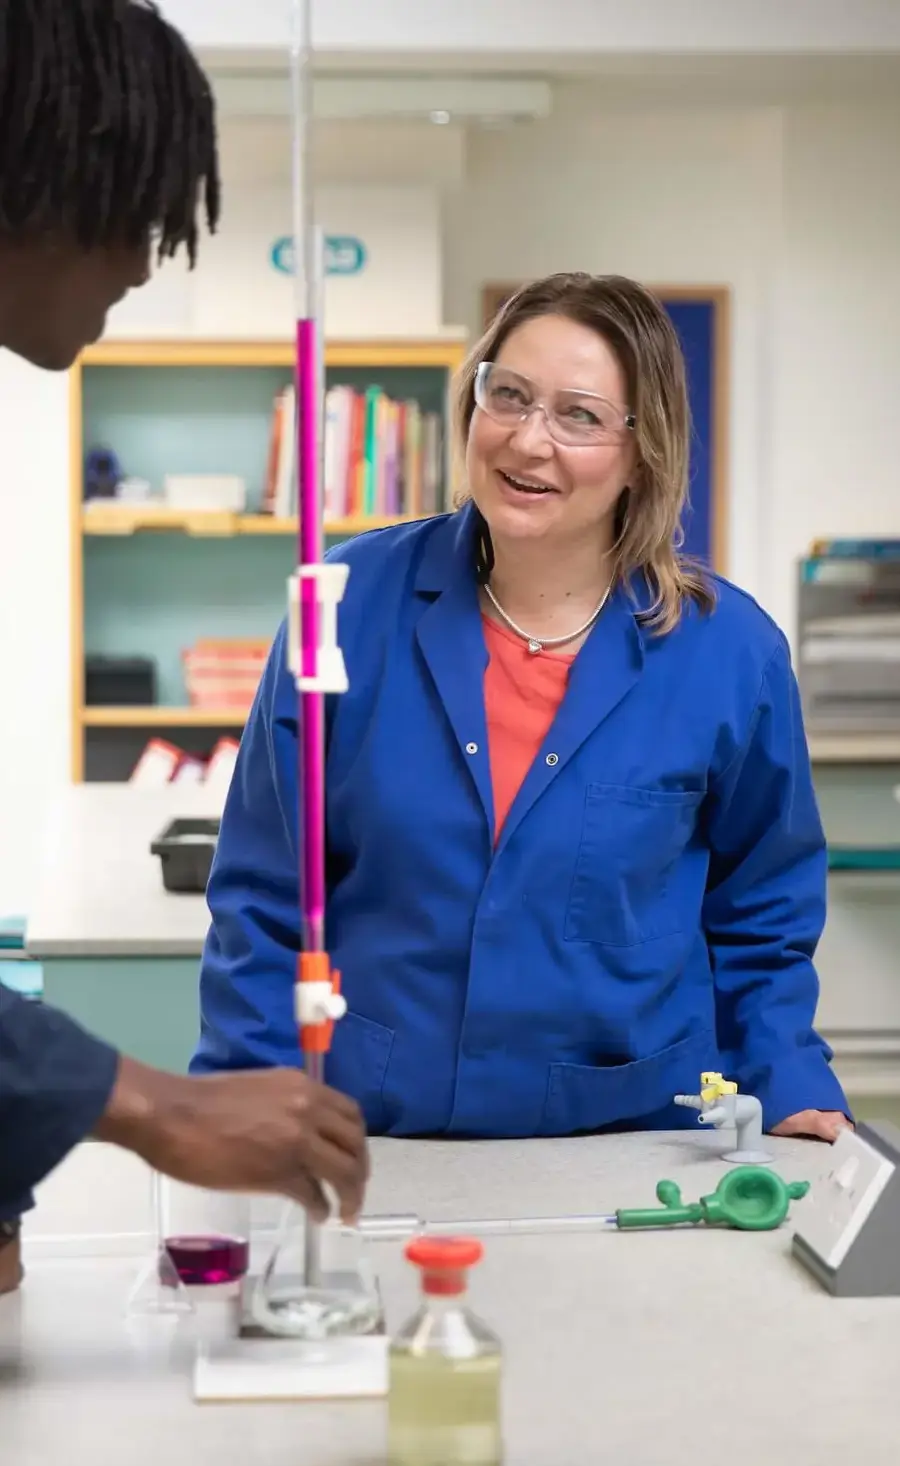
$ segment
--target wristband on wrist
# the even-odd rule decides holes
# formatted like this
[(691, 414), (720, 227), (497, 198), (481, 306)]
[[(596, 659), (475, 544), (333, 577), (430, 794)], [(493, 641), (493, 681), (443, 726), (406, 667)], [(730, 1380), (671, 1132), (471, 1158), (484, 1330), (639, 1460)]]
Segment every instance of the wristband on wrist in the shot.
[(15, 1241), (19, 1237), (21, 1229), (21, 1219), (15, 1219), (13, 1220), (0, 1220), (0, 1250)]

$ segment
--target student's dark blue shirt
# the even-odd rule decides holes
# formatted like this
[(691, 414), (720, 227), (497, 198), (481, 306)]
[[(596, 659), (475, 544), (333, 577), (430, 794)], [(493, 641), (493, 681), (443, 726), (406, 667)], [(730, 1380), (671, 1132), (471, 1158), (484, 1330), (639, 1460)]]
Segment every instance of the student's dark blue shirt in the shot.
[(17, 1202), (50, 1173), (78, 1143), (91, 1133), (107, 1106), (117, 1074), (118, 1056), (113, 1048), (87, 1034), (68, 1017), (44, 1005), (21, 998), (0, 984), (0, 1218), (17, 1209)]

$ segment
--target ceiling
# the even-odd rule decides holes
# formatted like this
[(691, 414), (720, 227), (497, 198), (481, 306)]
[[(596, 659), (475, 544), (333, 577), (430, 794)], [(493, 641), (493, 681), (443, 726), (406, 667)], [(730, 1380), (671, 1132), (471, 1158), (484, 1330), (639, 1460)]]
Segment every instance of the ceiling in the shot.
[[(455, 75), (465, 76), (514, 75), (536, 80), (595, 79), (602, 88), (602, 101), (619, 104), (730, 102), (773, 106), (784, 102), (893, 101), (900, 98), (900, 54), (836, 56), (670, 56), (586, 54), (577, 61), (547, 56), (538, 73), (532, 65), (525, 71), (515, 56), (473, 57), (452, 54), (379, 56), (376, 64), (371, 56), (347, 54), (319, 58), (316, 71), (328, 76)], [(202, 53), (204, 62), (215, 75), (284, 75), (289, 62), (286, 53), (261, 51), (245, 53), (210, 51)]]

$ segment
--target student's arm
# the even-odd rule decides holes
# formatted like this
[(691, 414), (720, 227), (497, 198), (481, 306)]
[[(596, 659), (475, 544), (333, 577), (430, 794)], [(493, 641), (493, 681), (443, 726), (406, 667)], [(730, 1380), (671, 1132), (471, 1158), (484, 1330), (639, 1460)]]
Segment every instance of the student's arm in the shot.
[(712, 854), (704, 910), (704, 923), (715, 982), (717, 1019), (720, 1047), (729, 1077), (762, 1101), (767, 1130), (804, 1111), (849, 1112), (845, 1096), (830, 1066), (831, 1051), (813, 1028), (820, 989), (813, 957), (825, 922), (827, 851), (815, 796), (798, 691), (783, 638), (765, 670), (752, 723), (742, 748), (711, 790), (708, 830)]
[(353, 1220), (361, 1209), (369, 1170), (364, 1124), (355, 1103), (292, 1069), (197, 1078), (163, 1073), (117, 1053), (62, 1014), (42, 1004), (27, 1002), (0, 985), (0, 1210), (44, 1179), (77, 1144), (90, 1135), (131, 1151), (166, 1176), (207, 1189), (281, 1194), (294, 1198), (320, 1218), (328, 1214), (321, 1181), (335, 1188), (344, 1220)]
[(212, 920), (201, 967), (201, 1037), (191, 1072), (198, 1073), (300, 1063), (293, 1004), (296, 958), (300, 945), (298, 851), (298, 755), (296, 694), (287, 669), (284, 626), (273, 646), (244, 734), (224, 812), (207, 894)]
[(114, 1049), (87, 1034), (66, 1016), (41, 1003), (25, 1000), (0, 985), (0, 1208), (9, 1206), (49, 1174), (73, 1147), (92, 1132), (109, 1103), (116, 1081), (119, 1061)]

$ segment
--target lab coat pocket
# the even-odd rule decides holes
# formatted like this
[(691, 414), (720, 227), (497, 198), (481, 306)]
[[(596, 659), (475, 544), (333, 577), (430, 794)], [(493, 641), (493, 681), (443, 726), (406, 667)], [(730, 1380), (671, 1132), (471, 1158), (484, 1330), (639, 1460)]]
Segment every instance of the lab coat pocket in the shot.
[(671, 1104), (676, 1093), (696, 1091), (698, 1074), (709, 1068), (710, 1056), (717, 1054), (716, 1039), (710, 1030), (704, 1029), (644, 1059), (610, 1066), (558, 1063), (551, 1065), (546, 1099), (540, 1134), (546, 1136), (562, 1136), (594, 1131), (654, 1114)]
[(625, 948), (680, 933), (695, 917), (679, 899), (675, 870), (695, 829), (698, 808), (704, 796), (703, 790), (668, 790), (591, 783), (586, 792), (581, 836), (566, 916), (565, 939)]
[(384, 1026), (350, 1010), (335, 1026), (332, 1049), (327, 1062), (326, 1077), (329, 1084), (356, 1100), (362, 1110), (369, 1134), (378, 1134), (385, 1129), (386, 1122), (383, 1090), (394, 1042), (394, 1033)]

